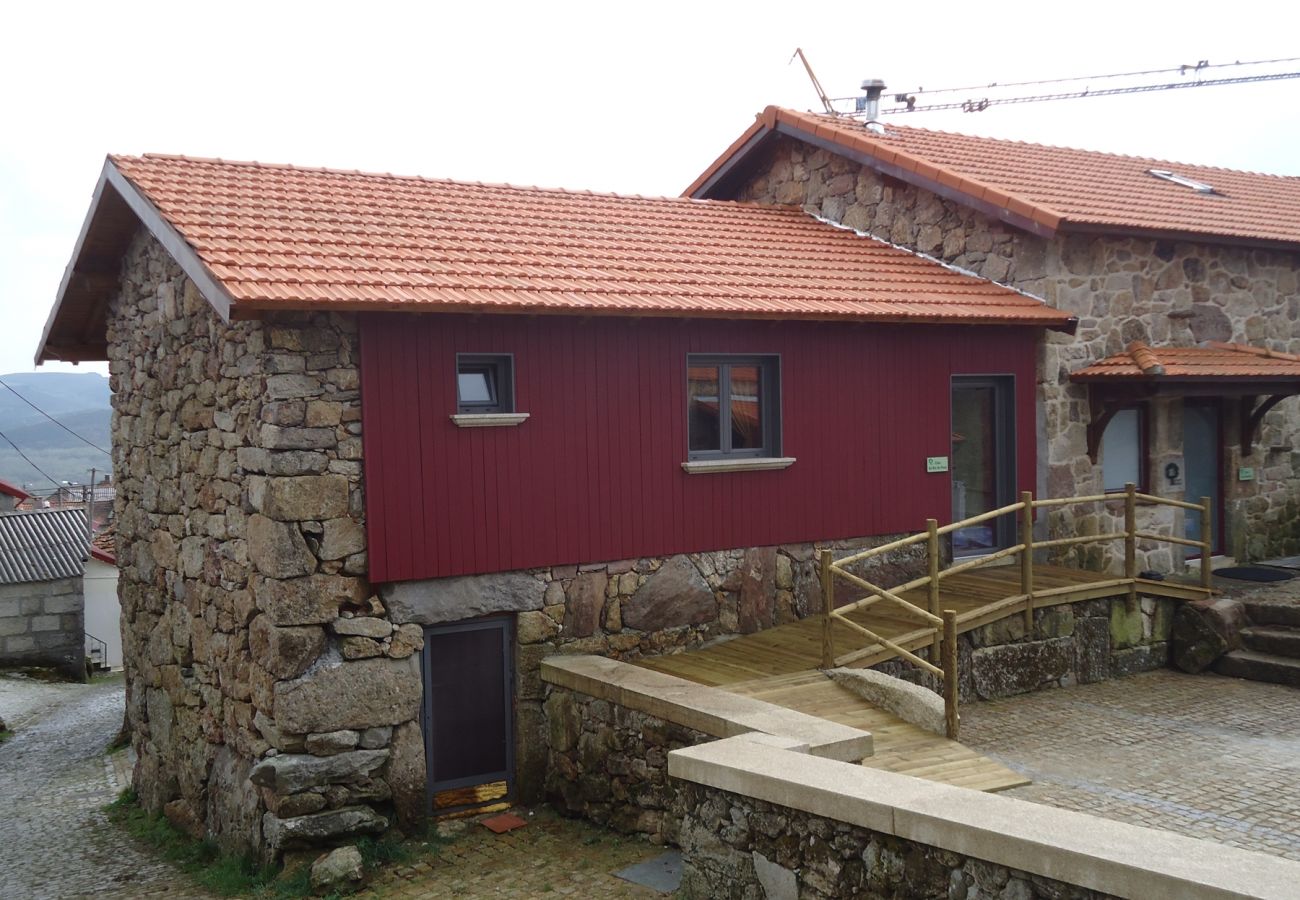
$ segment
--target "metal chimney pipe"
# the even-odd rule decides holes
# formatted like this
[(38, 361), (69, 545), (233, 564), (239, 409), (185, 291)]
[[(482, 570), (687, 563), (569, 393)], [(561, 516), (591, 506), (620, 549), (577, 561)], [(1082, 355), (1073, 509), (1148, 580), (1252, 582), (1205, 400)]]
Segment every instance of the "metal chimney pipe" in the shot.
[(865, 97), (858, 99), (858, 111), (864, 113), (868, 123), (875, 122), (879, 119), (879, 103), (886, 86), (884, 81), (879, 79), (866, 79), (861, 84), (861, 88), (865, 93)]

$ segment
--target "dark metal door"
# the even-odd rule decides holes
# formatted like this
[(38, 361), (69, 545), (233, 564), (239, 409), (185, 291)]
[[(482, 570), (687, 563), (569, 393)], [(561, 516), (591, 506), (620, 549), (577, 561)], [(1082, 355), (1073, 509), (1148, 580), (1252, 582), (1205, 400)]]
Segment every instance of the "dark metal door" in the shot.
[(440, 812), (473, 804), (473, 791), (464, 793), (466, 800), (449, 805), (435, 800), (440, 794), (504, 782), (507, 796), (512, 795), (514, 759), (513, 720), (513, 622), (511, 617), (496, 617), (426, 628), (422, 665), (424, 681), (424, 732), (428, 777), (428, 810), (437, 806)]
[[(955, 522), (1011, 504), (1015, 499), (1015, 440), (1014, 379), (1008, 376), (969, 377), (959, 376), (952, 379), (951, 396), (952, 445), (951, 449), (952, 517)], [(1014, 539), (1014, 516), (1009, 515), (957, 530), (953, 535), (954, 556), (977, 556), (1008, 547)]]

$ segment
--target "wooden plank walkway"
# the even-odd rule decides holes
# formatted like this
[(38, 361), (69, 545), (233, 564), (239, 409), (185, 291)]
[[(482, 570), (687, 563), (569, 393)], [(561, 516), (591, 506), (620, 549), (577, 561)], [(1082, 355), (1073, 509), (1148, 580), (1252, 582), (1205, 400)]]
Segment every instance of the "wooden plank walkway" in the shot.
[[(924, 730), (870, 704), (820, 672), (822, 617), (810, 616), (804, 620), (718, 642), (694, 651), (639, 660), (637, 665), (870, 731), (874, 735), (875, 753), (863, 765), (984, 791), (996, 791), (1029, 783), (1017, 773), (955, 741)], [(956, 610), (959, 634), (1012, 615), (1023, 615), (1023, 604), (1008, 607), (998, 602), (1021, 593), (1019, 566), (992, 566), (951, 576), (941, 581), (940, 608)], [(1040, 565), (1034, 568), (1034, 591), (1062, 591), (1034, 599), (1036, 608), (1126, 594), (1126, 584), (1117, 584), (1114, 576), (1064, 567)], [(909, 650), (928, 647), (933, 635), (918, 619), (891, 602), (885, 601), (852, 612), (846, 617)], [(1203, 589), (1176, 582), (1139, 581), (1139, 593), (1188, 600), (1208, 595)], [(870, 640), (837, 620), (833, 624), (837, 657), (868, 646)], [(878, 644), (875, 650), (852, 664), (858, 667), (872, 666), (898, 655)], [(924, 589), (903, 593), (901, 598), (924, 609), (928, 602)]]
[(727, 685), (726, 690), (868, 731), (873, 735), (874, 754), (862, 761), (861, 765), (982, 791), (998, 791), (1030, 783), (1023, 776), (961, 744), (913, 725), (871, 704), (816, 670)]
[[(821, 667), (821, 617), (813, 615), (796, 622), (718, 642), (690, 652), (640, 660), (639, 665), (699, 683), (717, 686), (767, 677), (794, 674)], [(959, 634), (1011, 615), (1023, 615), (1023, 607), (991, 609), (995, 602), (1020, 593), (1019, 566), (998, 566), (958, 574), (942, 581), (940, 608), (957, 610)], [(1036, 599), (1035, 608), (1125, 594), (1127, 588), (1114, 586), (1115, 576), (1063, 567), (1040, 565), (1034, 568), (1034, 591), (1074, 588), (1071, 592)], [(931, 639), (922, 622), (889, 601), (883, 601), (848, 614), (849, 619), (910, 650), (928, 646)], [(1140, 593), (1188, 599), (1206, 596), (1200, 589), (1172, 582), (1141, 582)], [(836, 656), (866, 647), (869, 639), (837, 621), (834, 626)], [(897, 655), (881, 646), (878, 651), (853, 663), (854, 667), (868, 667)], [(914, 590), (900, 595), (909, 602), (925, 608), (928, 601), (924, 590)]]

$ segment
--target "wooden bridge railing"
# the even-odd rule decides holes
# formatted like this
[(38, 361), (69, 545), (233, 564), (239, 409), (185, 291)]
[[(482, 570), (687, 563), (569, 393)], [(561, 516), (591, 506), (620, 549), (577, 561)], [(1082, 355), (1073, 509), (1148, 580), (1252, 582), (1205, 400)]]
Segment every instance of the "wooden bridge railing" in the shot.
[[(1136, 550), (1138, 541), (1162, 542), (1199, 548), (1202, 554), (1201, 583), (1206, 590), (1211, 586), (1212, 506), (1210, 498), (1202, 498), (1199, 504), (1139, 493), (1131, 482), (1123, 493), (1034, 500), (1031, 492), (1023, 492), (1018, 502), (940, 527), (935, 519), (926, 520), (928, 530), (836, 560), (829, 549), (818, 553), (822, 594), (822, 667), (844, 666), (885, 649), (942, 679), (947, 736), (954, 739), (958, 736), (957, 612), (940, 609), (940, 583), (948, 577), (989, 565), (1010, 556), (1020, 554), (1020, 592), (992, 602), (979, 610), (981, 615), (1006, 609), (1022, 609), (1027, 631), (1032, 630), (1035, 600), (1076, 590), (1071, 586), (1035, 591), (1033, 585), (1034, 551), (1113, 541), (1124, 541), (1124, 577), (1089, 584), (1089, 588), (1126, 587), (1130, 602), (1136, 602), (1138, 581)], [(1117, 500), (1124, 500), (1124, 531), (1034, 541), (1033, 535), (1034, 513), (1039, 509)], [(1016, 513), (1021, 539), (1009, 547), (941, 569), (940, 538), (954, 531)], [(848, 618), (848, 614), (883, 601), (888, 601), (920, 620), (919, 630), (931, 633), (929, 660)], [(925, 543), (928, 573), (889, 590), (847, 570), (849, 566), (910, 546)], [(1200, 512), (1201, 540), (1137, 531), (1136, 510), (1138, 501)], [(837, 657), (834, 646), (835, 621), (870, 640), (867, 646)], [(868, 592), (862, 598), (837, 608), (835, 602), (836, 578)], [(904, 599), (901, 594), (926, 587), (928, 610)]]

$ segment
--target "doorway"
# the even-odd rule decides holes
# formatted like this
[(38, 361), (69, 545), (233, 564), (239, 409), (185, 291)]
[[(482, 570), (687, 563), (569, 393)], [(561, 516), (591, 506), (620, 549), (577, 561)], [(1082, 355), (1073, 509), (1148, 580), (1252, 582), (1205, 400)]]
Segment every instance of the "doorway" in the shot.
[[(1222, 419), (1221, 406), (1216, 399), (1186, 399), (1183, 405), (1183, 447), (1185, 478), (1185, 500), (1198, 504), (1203, 496), (1211, 498), (1213, 554), (1220, 554), (1224, 546), (1223, 487)], [(1185, 537), (1190, 540), (1202, 541), (1202, 517), (1199, 511), (1187, 510), (1185, 517)]]
[[(951, 443), (952, 515), (954, 522), (978, 515), (1014, 502), (1015, 445), (1014, 378), (1010, 376), (953, 377), (951, 392)], [(953, 556), (976, 556), (1008, 547), (1014, 539), (1014, 515), (1007, 515), (960, 529), (953, 533)]]
[(513, 617), (498, 616), (471, 621), (427, 627), (421, 661), (424, 689), (423, 724), (427, 773), (426, 812), (447, 813), (509, 798), (513, 794), (514, 764), (513, 703)]

